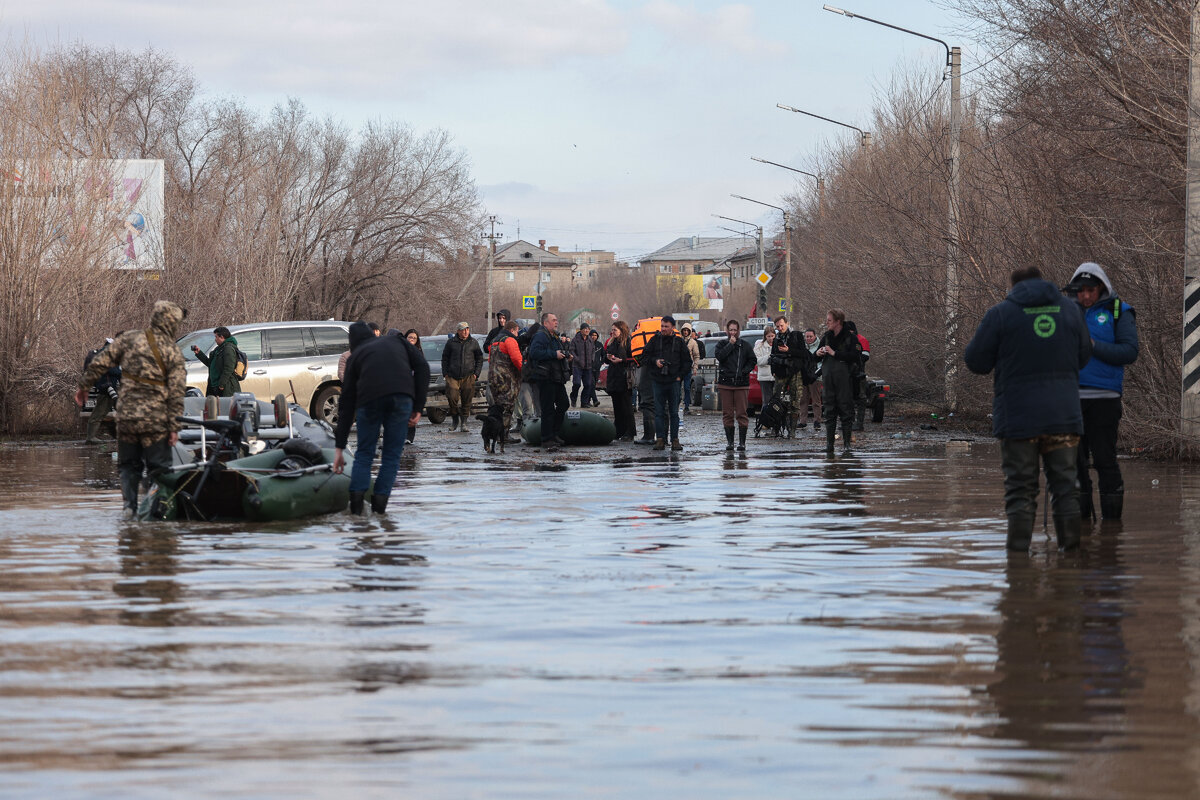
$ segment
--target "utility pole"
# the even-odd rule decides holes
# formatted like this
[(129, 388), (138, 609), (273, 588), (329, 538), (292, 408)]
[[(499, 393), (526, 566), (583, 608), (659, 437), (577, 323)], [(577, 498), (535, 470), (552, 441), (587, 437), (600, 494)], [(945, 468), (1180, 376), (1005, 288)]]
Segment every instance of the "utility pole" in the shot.
[(1200, 435), (1200, 7), (1192, 5), (1191, 20), (1187, 155), (1186, 160), (1186, 207), (1184, 273), (1183, 347), (1181, 413), (1181, 434), (1194, 442)]
[(489, 330), (493, 320), (493, 283), (494, 261), (496, 249), (496, 240), (504, 235), (495, 233), (496, 215), (489, 215), (490, 233), (486, 234), (481, 234), (481, 238), (490, 239), (489, 250), (489, 261), (486, 284), (487, 290), (487, 317), (483, 330)]
[[(788, 211), (781, 207), (732, 193), (732, 197), (744, 200), (776, 209), (782, 212), (785, 237), (784, 296), (788, 303), (788, 312), (790, 317), (793, 311), (792, 305), (791, 282), (791, 217)], [(761, 231), (759, 227), (759, 257), (760, 273), (764, 268), (764, 258)]]

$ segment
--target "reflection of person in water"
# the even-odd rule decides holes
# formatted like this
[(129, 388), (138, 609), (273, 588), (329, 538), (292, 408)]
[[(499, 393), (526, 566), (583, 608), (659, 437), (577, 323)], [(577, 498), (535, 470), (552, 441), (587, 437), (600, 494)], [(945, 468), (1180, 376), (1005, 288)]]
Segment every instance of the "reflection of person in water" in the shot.
[[(1002, 720), (991, 736), (1044, 751), (1076, 753), (1082, 745), (1096, 745), (1111, 734), (1098, 720), (1123, 714), (1122, 700), (1144, 683), (1132, 666), (1122, 631), (1122, 622), (1128, 601), (1115, 536), (1095, 549), (1079, 556), (1081, 564), (1068, 566), (1060, 562), (1047, 568), (1024, 559), (1008, 560), (1006, 586), (997, 607), (1001, 622), (996, 637), (998, 679), (986, 687)], [(1014, 774), (1027, 772), (1030, 763), (1006, 760)], [(1029, 756), (1044, 765), (1044, 755)]]
[(721, 277), (713, 277), (706, 286), (705, 291), (705, 297), (710, 300), (719, 299), (723, 299)]

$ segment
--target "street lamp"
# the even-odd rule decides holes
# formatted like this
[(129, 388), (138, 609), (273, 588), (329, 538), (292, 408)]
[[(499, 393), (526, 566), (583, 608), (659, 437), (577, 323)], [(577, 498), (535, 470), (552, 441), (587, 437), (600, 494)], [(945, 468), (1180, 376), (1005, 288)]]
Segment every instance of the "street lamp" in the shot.
[(959, 205), (959, 174), (961, 131), (961, 100), (960, 89), (961, 67), (961, 51), (959, 47), (952, 47), (941, 39), (829, 5), (823, 5), (824, 10), (853, 19), (857, 18), (892, 29), (942, 44), (946, 51), (946, 66), (951, 80), (950, 139), (949, 143), (948, 222), (945, 327), (946, 334), (945, 351), (945, 405), (952, 410), (956, 407), (955, 381), (957, 370), (957, 361), (954, 353), (957, 330), (957, 304), (959, 289), (957, 266), (959, 239), (958, 209)]
[(789, 212), (781, 207), (761, 201), (735, 194), (731, 194), (732, 197), (773, 208), (782, 212), (783, 216), (785, 237), (785, 272), (784, 295), (787, 299), (790, 314), (792, 301), (791, 288), (791, 222)]
[(860, 135), (861, 139), (861, 146), (864, 148), (869, 148), (871, 144), (871, 134), (853, 125), (839, 121), (797, 108), (777, 103), (777, 108), (802, 114), (857, 131)]
[(812, 177), (817, 180), (818, 190), (818, 212), (820, 217), (823, 217), (824, 208), (825, 180), (823, 176), (786, 165), (756, 157), (751, 157), (752, 160), (761, 163), (775, 166)]
[(713, 214), (715, 218), (723, 219), (752, 227), (756, 229), (757, 233), (757, 246), (759, 269), (760, 274), (765, 271), (765, 264), (763, 246), (763, 230), (762, 226), (746, 221), (734, 218)]

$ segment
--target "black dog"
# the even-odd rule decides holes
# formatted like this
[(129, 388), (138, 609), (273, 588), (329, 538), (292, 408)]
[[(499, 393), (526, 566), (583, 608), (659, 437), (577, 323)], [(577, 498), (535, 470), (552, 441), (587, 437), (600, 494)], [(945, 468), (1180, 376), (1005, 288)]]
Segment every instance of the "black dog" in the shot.
[(489, 405), (487, 414), (477, 414), (475, 418), (482, 423), (481, 432), (485, 452), (496, 453), (496, 443), (500, 444), (500, 452), (504, 454), (506, 433), (503, 418), (503, 407), (497, 404)]

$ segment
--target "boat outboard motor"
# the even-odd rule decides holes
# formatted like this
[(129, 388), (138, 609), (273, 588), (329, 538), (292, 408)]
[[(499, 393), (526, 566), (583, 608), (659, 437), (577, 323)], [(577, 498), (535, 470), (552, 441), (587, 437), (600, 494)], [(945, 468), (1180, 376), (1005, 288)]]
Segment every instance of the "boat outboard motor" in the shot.
[(257, 400), (253, 394), (248, 392), (234, 393), (230, 400), (229, 419), (241, 422), (242, 428), (242, 438), (248, 445), (251, 452), (255, 451), (252, 445), (256, 441), (260, 418), (260, 412)]

